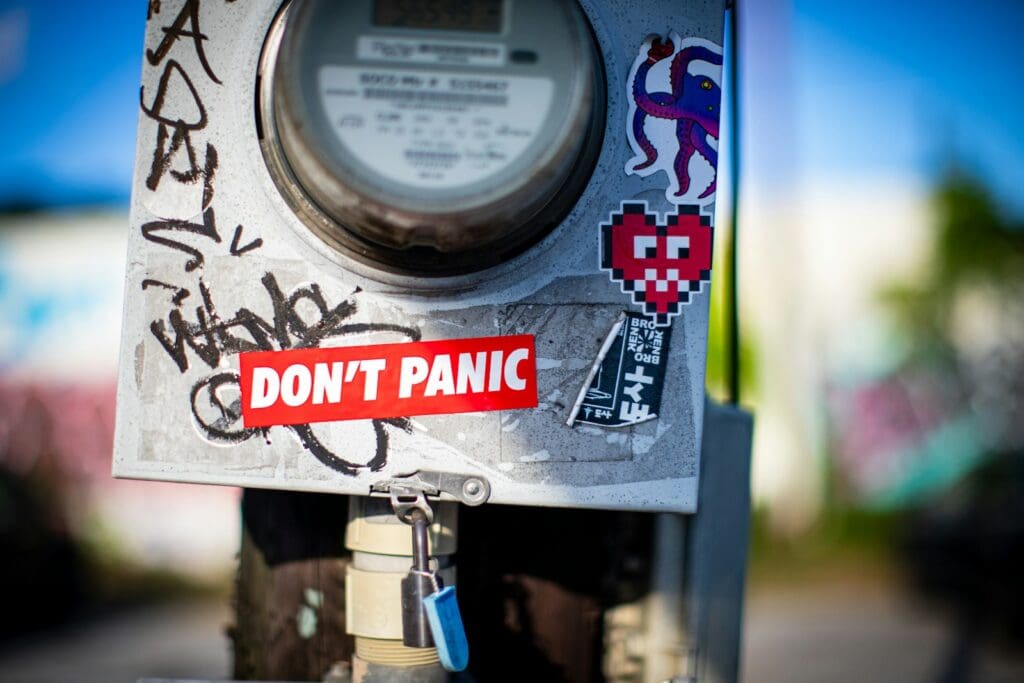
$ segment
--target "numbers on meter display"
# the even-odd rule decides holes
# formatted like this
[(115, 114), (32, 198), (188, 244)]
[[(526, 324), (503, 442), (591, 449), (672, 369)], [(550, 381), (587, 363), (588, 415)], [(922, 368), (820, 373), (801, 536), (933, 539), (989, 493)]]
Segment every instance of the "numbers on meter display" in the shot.
[(501, 31), (503, 0), (375, 0), (374, 5), (374, 24), (378, 26), (443, 30), (457, 30), (496, 33)]

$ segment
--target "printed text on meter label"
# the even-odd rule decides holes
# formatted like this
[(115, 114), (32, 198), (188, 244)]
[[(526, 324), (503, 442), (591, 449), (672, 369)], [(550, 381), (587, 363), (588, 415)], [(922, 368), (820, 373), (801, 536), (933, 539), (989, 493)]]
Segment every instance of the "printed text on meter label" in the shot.
[(468, 339), (283, 351), (242, 353), (239, 357), (243, 420), (246, 428), (328, 421), (529, 408), (537, 406), (536, 367), (533, 336), (519, 335)]
[(442, 70), (411, 70), (327, 65), (319, 69), (318, 82), (323, 111), (341, 144), (356, 160), (386, 180), (411, 187), (451, 190), (463, 189), (499, 175), (526, 155), (542, 130), (555, 96), (553, 80), (544, 77), (483, 75)]

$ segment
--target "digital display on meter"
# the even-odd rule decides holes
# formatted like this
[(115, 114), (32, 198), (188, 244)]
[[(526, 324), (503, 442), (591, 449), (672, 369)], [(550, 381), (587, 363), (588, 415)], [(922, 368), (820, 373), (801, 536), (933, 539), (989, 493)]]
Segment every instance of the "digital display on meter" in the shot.
[(504, 0), (375, 0), (374, 5), (373, 22), (376, 26), (398, 28), (409, 28), (496, 33), (501, 32)]

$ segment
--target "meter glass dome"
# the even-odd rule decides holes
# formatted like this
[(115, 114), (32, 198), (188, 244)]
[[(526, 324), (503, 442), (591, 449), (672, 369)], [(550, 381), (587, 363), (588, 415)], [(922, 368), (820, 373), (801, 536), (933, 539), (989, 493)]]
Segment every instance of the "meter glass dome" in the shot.
[(278, 187), (310, 228), (335, 249), (380, 268), (418, 274), (448, 275), (487, 268), (517, 255), (553, 228), (574, 204), (588, 179), (600, 147), (604, 96), (600, 62), (585, 16), (573, 0), (294, 0), (282, 13), (268, 39), (263, 61), (259, 100), (265, 155)]

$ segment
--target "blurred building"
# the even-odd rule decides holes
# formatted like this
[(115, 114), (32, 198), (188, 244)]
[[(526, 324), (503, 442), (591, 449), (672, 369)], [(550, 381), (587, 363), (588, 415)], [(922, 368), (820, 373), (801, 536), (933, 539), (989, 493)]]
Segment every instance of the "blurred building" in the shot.
[(110, 472), (115, 406), (115, 390), (128, 216), (118, 212), (73, 212), (29, 213), (0, 218), (0, 371), (0, 467), (25, 481), (40, 482), (50, 496), (46, 503), (72, 538), (96, 552), (109, 554), (111, 559), (188, 573), (200, 578), (223, 577), (231, 568), (238, 541), (239, 516), (235, 489), (112, 480)]

